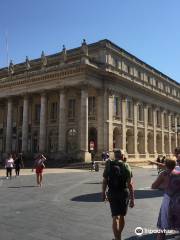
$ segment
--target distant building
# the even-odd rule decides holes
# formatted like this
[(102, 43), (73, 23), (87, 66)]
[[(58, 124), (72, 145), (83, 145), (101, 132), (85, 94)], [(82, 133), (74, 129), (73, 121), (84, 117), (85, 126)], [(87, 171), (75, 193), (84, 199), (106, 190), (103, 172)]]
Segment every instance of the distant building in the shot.
[(137, 58), (114, 44), (108, 40), (104, 40), (87, 45), (85, 39), (79, 48), (68, 50), (64, 46), (61, 52), (53, 55), (47, 56), (42, 52), (41, 58), (33, 60), (26, 59), (24, 63), (15, 65), (11, 62), (9, 68), (0, 69), (0, 151), (2, 155), (8, 152), (22, 152), (26, 155), (31, 155), (41, 151), (51, 158), (63, 160), (70, 158), (84, 159), (86, 161), (90, 160), (90, 150), (94, 150), (99, 157), (104, 150), (112, 153), (114, 148), (120, 148), (124, 150), (130, 160), (155, 158), (159, 154), (172, 154), (175, 147), (180, 144), (180, 134), (178, 134), (178, 126), (180, 126), (180, 84)]

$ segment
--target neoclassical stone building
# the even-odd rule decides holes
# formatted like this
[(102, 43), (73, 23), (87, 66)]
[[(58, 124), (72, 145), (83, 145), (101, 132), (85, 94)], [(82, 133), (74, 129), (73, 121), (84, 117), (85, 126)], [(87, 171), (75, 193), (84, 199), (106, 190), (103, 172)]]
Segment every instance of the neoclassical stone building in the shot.
[(33, 60), (26, 58), (25, 62), (15, 65), (11, 62), (8, 68), (0, 69), (0, 150), (1, 156), (8, 152), (22, 152), (26, 155), (31, 155), (41, 151), (50, 157), (62, 160), (70, 158), (80, 158), (86, 161), (90, 160), (89, 150), (94, 149), (98, 157), (104, 150), (112, 153), (114, 148), (120, 148), (125, 151), (129, 159), (133, 161), (141, 159), (155, 158), (159, 154), (172, 154), (173, 150), (180, 142), (180, 136), (177, 131), (180, 124), (180, 84), (114, 44), (108, 40), (103, 40), (89, 45), (83, 40), (82, 46), (67, 51), (63, 45), (63, 50), (56, 54), (47, 56), (42, 52), (41, 58)]

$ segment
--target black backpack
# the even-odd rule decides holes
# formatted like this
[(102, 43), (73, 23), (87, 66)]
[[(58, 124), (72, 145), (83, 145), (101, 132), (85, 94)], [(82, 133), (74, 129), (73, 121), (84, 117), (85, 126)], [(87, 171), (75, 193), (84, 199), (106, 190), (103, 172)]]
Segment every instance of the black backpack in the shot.
[(122, 191), (127, 188), (127, 176), (125, 164), (121, 161), (110, 161), (109, 163), (108, 180), (108, 184), (109, 190), (114, 192), (115, 191)]

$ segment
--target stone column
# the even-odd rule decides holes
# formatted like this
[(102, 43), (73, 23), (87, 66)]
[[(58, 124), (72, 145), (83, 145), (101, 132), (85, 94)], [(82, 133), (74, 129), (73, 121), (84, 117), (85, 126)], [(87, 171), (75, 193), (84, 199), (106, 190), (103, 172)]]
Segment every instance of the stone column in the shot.
[(45, 152), (46, 150), (46, 127), (47, 111), (47, 98), (46, 93), (42, 93), (41, 96), (41, 102), (40, 119), (40, 126), (39, 143), (39, 151), (41, 152)]
[(154, 107), (153, 110), (153, 129), (154, 143), (154, 153), (156, 158), (157, 156), (157, 151), (156, 136), (156, 130), (157, 132), (156, 128), (157, 130), (156, 124), (157, 126), (156, 112), (156, 107)]
[(169, 128), (169, 132), (168, 133), (169, 137), (168, 138), (169, 142), (168, 146), (169, 144), (169, 154), (172, 154), (171, 139), (171, 114), (170, 112), (168, 116)]
[(98, 133), (97, 140), (98, 141), (97, 145), (97, 149), (99, 153), (101, 153), (105, 150), (104, 147), (104, 103), (103, 94), (100, 90), (98, 93), (98, 98), (97, 115), (97, 126), (98, 124), (97, 129)]
[(7, 108), (7, 120), (6, 135), (6, 153), (10, 153), (11, 152), (12, 136), (12, 99), (10, 98), (8, 99)]
[(105, 88), (103, 97), (104, 105), (103, 103), (104, 109), (104, 150), (107, 151), (108, 151), (108, 97), (107, 88), (106, 90)]
[(126, 126), (126, 98), (124, 95), (122, 98), (122, 147), (125, 154), (126, 154), (127, 150), (126, 152), (127, 149), (126, 148), (126, 129), (127, 131)]
[(148, 149), (148, 108), (147, 104), (144, 104), (144, 139), (145, 143), (144, 147), (146, 158), (150, 157), (149, 156)]
[(66, 133), (66, 113), (65, 109), (66, 111), (65, 100), (65, 90), (60, 90), (59, 97), (59, 128), (58, 145), (58, 149), (60, 152), (64, 152), (65, 150)]
[(108, 97), (108, 131), (107, 135), (108, 141), (108, 150), (111, 157), (114, 157), (113, 150), (113, 101), (114, 99), (112, 94), (110, 93)]
[(136, 160), (138, 157), (138, 154), (137, 143), (138, 145), (137, 140), (138, 136), (136, 135), (138, 135), (137, 126), (137, 102), (138, 101), (134, 100), (134, 109), (133, 113), (134, 115), (133, 119), (134, 129), (134, 152)]
[(81, 104), (80, 109), (81, 107), (80, 121), (81, 125), (80, 126), (80, 146), (81, 156), (85, 161), (89, 161), (91, 160), (91, 156), (89, 152), (88, 151), (88, 92), (85, 88), (81, 90)]
[(161, 128), (162, 142), (162, 152), (163, 156), (165, 152), (164, 139), (164, 128), (165, 130), (164, 121), (164, 112), (162, 109), (161, 114)]
[(26, 153), (28, 150), (28, 115), (29, 107), (28, 96), (24, 96), (23, 109), (23, 117), (22, 132), (22, 152)]

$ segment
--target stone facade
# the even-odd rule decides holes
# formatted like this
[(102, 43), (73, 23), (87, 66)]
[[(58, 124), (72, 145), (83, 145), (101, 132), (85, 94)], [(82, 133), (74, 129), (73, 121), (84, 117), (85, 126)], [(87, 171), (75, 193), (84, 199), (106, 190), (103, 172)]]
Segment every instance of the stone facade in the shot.
[(11, 62), (9, 68), (0, 69), (0, 150), (1, 156), (8, 152), (22, 152), (26, 155), (31, 155), (41, 151), (51, 158), (63, 160), (72, 158), (90, 161), (90, 149), (94, 149), (98, 157), (104, 150), (113, 153), (113, 148), (120, 148), (124, 150), (130, 160), (149, 159), (165, 154), (171, 155), (174, 148), (180, 144), (180, 136), (177, 131), (180, 124), (180, 84), (165, 75), (114, 44), (108, 40), (104, 40), (87, 45), (85, 39), (79, 48), (68, 50), (63, 46), (62, 52), (48, 56), (42, 53), (41, 58), (29, 61), (28, 57), (24, 63), (15, 65)]

